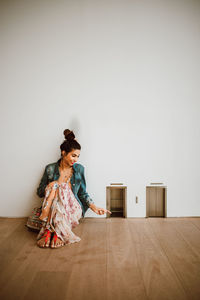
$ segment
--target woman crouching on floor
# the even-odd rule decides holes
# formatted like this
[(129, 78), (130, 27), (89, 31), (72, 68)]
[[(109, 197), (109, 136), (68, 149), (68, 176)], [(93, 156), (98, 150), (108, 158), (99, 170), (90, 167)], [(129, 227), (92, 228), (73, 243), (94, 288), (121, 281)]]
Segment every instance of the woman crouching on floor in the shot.
[(36, 193), (41, 197), (44, 197), (41, 214), (39, 218), (43, 223), (40, 231), (37, 237), (37, 246), (44, 248), (48, 247), (57, 248), (76, 242), (80, 242), (81, 238), (75, 235), (71, 230), (78, 225), (81, 217), (84, 216), (88, 208), (92, 209), (96, 214), (101, 215), (107, 212), (112, 213), (104, 208), (97, 207), (86, 191), (86, 185), (84, 173), (84, 167), (80, 164), (77, 163), (80, 154), (81, 146), (75, 139), (74, 133), (68, 129), (64, 130), (65, 141), (60, 145), (61, 157), (57, 162), (49, 164), (45, 167), (45, 170), (39, 186)]

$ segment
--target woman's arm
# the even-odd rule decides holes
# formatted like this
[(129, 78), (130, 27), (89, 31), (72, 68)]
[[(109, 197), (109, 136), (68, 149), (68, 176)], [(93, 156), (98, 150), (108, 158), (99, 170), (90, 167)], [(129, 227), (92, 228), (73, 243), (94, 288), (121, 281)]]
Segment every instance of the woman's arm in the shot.
[(106, 209), (97, 207), (94, 203), (94, 202), (90, 197), (88, 193), (86, 191), (86, 184), (84, 172), (84, 167), (82, 166), (83, 170), (82, 168), (81, 177), (82, 177), (80, 189), (79, 188), (78, 195), (79, 199), (85, 201), (89, 208), (95, 212), (97, 214), (101, 215), (107, 212), (111, 214), (111, 212)]
[(84, 168), (85, 167), (81, 166), (82, 168), (80, 172), (81, 174), (81, 182), (80, 187), (78, 193), (78, 195), (79, 199), (86, 203), (88, 206), (89, 208), (92, 203), (94, 204), (94, 202), (90, 197), (86, 190), (86, 184), (84, 172)]
[(93, 211), (97, 214), (102, 215), (105, 213), (110, 213), (110, 214), (112, 213), (108, 210), (103, 208), (98, 207), (94, 204), (92, 204), (88, 207), (90, 207), (92, 211)]

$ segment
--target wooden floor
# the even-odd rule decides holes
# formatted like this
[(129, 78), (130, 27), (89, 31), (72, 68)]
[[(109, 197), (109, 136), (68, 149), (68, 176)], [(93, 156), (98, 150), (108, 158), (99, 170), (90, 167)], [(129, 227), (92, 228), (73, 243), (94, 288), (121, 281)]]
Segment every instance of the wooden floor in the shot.
[(118, 300), (135, 299), (154, 299), (163, 300), (168, 299), (172, 300), (187, 299), (191, 300), (200, 299), (200, 218), (143, 218), (139, 219), (131, 218), (126, 219), (120, 218), (111, 218), (107, 219), (89, 218), (81, 219), (80, 224), (73, 230), (81, 239), (80, 243), (71, 244), (59, 249), (40, 249), (36, 244), (37, 233), (28, 231), (25, 226), (26, 219), (12, 219), (0, 218), (0, 251), (1, 255), (0, 268), (0, 284), (1, 288), (0, 295), (1, 300), (20, 299), (34, 300), (38, 299), (77, 300), (85, 299), (89, 300), (108, 299)]

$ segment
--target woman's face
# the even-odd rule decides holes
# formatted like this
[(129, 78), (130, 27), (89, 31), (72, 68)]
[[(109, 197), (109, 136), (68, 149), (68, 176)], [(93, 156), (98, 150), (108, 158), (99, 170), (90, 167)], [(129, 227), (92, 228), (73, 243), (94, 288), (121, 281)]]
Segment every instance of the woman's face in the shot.
[(72, 151), (67, 154), (66, 153), (65, 151), (62, 151), (62, 155), (64, 155), (62, 157), (65, 164), (69, 165), (70, 167), (74, 165), (73, 164), (77, 162), (80, 155), (80, 150), (76, 149), (73, 149)]

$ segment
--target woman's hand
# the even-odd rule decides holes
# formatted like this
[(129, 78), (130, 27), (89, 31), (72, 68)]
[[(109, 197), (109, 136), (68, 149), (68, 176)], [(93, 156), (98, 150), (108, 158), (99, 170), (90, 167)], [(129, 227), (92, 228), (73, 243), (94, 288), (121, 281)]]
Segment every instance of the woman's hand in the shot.
[(90, 207), (90, 209), (96, 213), (96, 214), (101, 215), (105, 214), (106, 213), (110, 213), (111, 215), (111, 212), (109, 210), (102, 208), (97, 207), (95, 204), (91, 204)]

